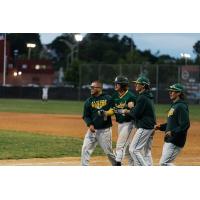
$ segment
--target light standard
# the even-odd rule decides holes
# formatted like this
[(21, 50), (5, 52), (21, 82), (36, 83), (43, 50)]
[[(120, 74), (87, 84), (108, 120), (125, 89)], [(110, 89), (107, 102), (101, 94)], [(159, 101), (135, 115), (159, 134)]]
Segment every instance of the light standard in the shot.
[[(78, 94), (78, 98), (79, 102), (81, 99), (81, 84), (82, 80), (81, 79), (82, 73), (81, 64), (77, 63), (79, 64), (79, 83)], [(75, 34), (74, 36), (77, 43), (77, 60), (79, 60), (79, 42), (81, 42), (83, 40), (83, 36), (80, 34)]]
[(70, 52), (71, 53), (67, 55), (67, 63), (69, 59), (69, 57), (71, 57), (71, 64), (73, 62), (74, 58), (74, 50), (76, 46), (76, 43), (75, 45), (68, 41), (63, 39), (59, 39), (59, 41), (63, 42), (68, 48), (69, 46)]
[(180, 54), (181, 58), (183, 58), (185, 61), (185, 65), (187, 65), (187, 60), (191, 58), (191, 55), (187, 53), (182, 53)]
[[(67, 56), (67, 62), (69, 59), (70, 56), (71, 58), (71, 63), (73, 63), (74, 59), (74, 53), (77, 52), (77, 54), (78, 55), (78, 50), (79, 46), (78, 48), (78, 43), (82, 41), (83, 37), (81, 34), (75, 34), (73, 35), (76, 42), (77, 43), (73, 43), (68, 41), (64, 39), (59, 39), (59, 41), (63, 42), (68, 48), (69, 46), (70, 52)], [(76, 47), (77, 49), (75, 52)], [(77, 58), (79, 57), (77, 56)]]
[[(187, 64), (187, 60), (191, 58), (191, 55), (187, 53), (182, 53), (180, 54), (181, 58), (183, 58), (185, 61), (185, 67)], [(178, 72), (178, 82), (180, 82), (181, 73), (181, 69), (179, 65)]]
[(80, 43), (83, 39), (83, 36), (80, 34), (75, 34), (74, 36), (77, 43), (77, 61), (79, 58), (79, 41)]
[(32, 43), (27, 43), (28, 53), (28, 61), (30, 59), (31, 55), (31, 49), (36, 47), (36, 44)]
[(6, 73), (7, 59), (7, 43), (6, 39), (7, 41), (6, 37), (6, 33), (5, 32), (4, 41), (4, 56), (3, 71), (3, 86), (7, 85), (6, 84)]

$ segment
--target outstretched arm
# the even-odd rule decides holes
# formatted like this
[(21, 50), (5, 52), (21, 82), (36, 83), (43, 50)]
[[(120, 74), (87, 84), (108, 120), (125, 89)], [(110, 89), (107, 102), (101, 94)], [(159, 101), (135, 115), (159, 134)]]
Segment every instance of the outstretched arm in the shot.
[(130, 117), (134, 119), (139, 118), (142, 116), (146, 105), (146, 102), (144, 98), (140, 98), (140, 100), (139, 98), (135, 106), (133, 107), (134, 106), (129, 104), (130, 108), (131, 108), (129, 113), (128, 111), (127, 113)]

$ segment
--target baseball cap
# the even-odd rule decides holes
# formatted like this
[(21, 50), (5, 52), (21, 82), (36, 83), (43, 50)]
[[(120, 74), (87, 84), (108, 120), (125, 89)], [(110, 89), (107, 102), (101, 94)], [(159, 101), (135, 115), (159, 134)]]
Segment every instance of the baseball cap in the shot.
[(131, 81), (137, 84), (148, 85), (150, 85), (150, 82), (148, 78), (143, 76), (141, 76), (135, 81)]
[(184, 92), (184, 86), (181, 84), (179, 83), (177, 83), (172, 85), (166, 90), (171, 91), (180, 92)]

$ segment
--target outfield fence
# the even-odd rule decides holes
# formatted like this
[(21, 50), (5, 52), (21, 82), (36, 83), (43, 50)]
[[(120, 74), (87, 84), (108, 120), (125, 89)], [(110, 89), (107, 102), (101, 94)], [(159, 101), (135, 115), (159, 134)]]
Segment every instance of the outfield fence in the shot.
[(178, 82), (183, 84), (186, 89), (186, 93), (190, 102), (195, 103), (200, 103), (200, 66), (190, 65), (163, 64), (149, 65), (151, 64), (120, 64), (116, 65), (102, 64), (85, 64), (79, 66), (79, 81), (78, 86), (80, 94), (77, 97), (81, 97), (81, 87), (87, 87), (91, 80), (96, 80), (96, 79), (100, 80), (105, 84), (105, 88), (112, 88), (114, 79), (118, 75), (123, 75), (127, 77), (131, 81), (136, 80), (138, 76), (143, 75), (149, 78), (151, 83), (151, 88), (155, 96), (155, 101), (158, 103), (164, 103), (168, 102), (168, 94), (166, 90), (169, 86), (173, 84)]
[[(183, 65), (167, 64), (163, 65), (135, 64), (120, 64), (116, 65), (106, 64), (83, 64), (79, 65), (76, 79), (66, 82), (64, 86), (60, 87), (54, 86), (49, 86), (49, 99), (74, 100), (85, 100), (90, 94), (89, 86), (92, 80), (101, 80), (104, 84), (104, 90), (111, 95), (114, 91), (114, 86), (113, 81), (117, 75), (123, 75), (128, 77), (130, 81), (136, 80), (138, 76), (143, 75), (147, 76), (150, 80), (151, 84), (151, 88), (155, 98), (155, 103), (169, 103), (168, 93), (166, 89), (170, 85), (174, 83), (179, 82), (185, 85), (186, 89), (187, 98), (190, 103), (200, 103), (200, 66)], [(8, 86), (6, 87), (0, 87), (0, 98), (20, 98), (37, 99), (41, 99), (42, 95), (42, 87), (16, 87)], [(130, 88), (134, 92), (134, 87), (130, 84)], [(67, 66), (70, 68), (71, 66)]]

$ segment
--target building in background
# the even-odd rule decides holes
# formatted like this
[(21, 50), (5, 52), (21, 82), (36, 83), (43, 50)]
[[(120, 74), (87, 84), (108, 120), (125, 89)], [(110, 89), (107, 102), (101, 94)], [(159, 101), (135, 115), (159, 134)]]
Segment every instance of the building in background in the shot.
[[(7, 55), (6, 76), (6, 85), (19, 86), (38, 86), (51, 85), (54, 83), (55, 75), (54, 70), (52, 64), (50, 60), (40, 59), (36, 60), (30, 59), (17, 59), (12, 57), (11, 54), (9, 46), (9, 41), (7, 41)], [(0, 85), (4, 84), (3, 83), (3, 76), (4, 54), (4, 39), (1, 38), (0, 43)]]

